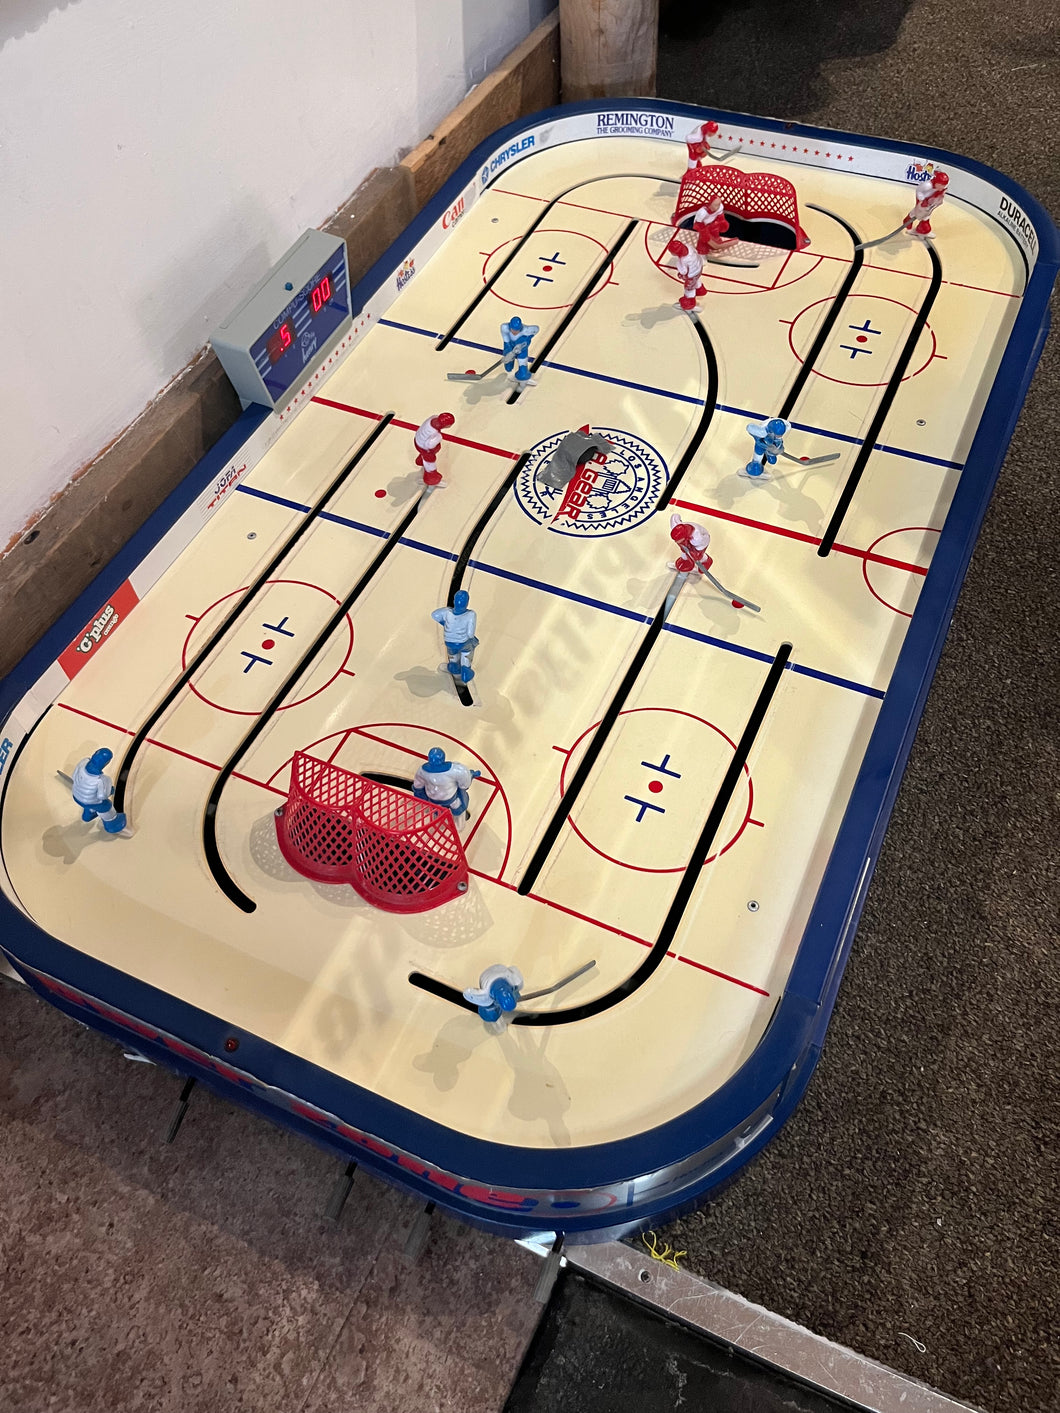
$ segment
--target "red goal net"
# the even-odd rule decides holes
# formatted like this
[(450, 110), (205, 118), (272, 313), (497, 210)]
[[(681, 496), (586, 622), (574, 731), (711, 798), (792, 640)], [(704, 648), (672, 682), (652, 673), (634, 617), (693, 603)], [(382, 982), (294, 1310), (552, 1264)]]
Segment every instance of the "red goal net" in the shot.
[(784, 244), (797, 250), (809, 245), (809, 239), (801, 228), (795, 188), (788, 179), (767, 173), (747, 173), (722, 165), (687, 171), (682, 179), (672, 224), (676, 226), (687, 216), (692, 215), (714, 197), (721, 197), (726, 214), (748, 224), (746, 232), (740, 232), (741, 237), (767, 244)]
[(293, 758), (288, 801), (275, 812), (278, 845), (288, 863), (300, 874), (320, 882), (350, 884), (367, 902), (389, 912), (420, 912), (445, 902), (467, 891), (468, 868), (452, 813), (447, 807), (420, 800), (407, 791), (383, 784), (298, 751)]

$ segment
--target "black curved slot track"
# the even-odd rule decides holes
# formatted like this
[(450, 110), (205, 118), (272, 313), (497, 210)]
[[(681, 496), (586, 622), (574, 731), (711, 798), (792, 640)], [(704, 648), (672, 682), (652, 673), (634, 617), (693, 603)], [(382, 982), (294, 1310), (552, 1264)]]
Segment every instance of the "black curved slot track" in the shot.
[(125, 811), (128, 779), (137, 756), (152, 729), (256, 596), (342, 488), (356, 467), (372, 448), (394, 417), (393, 411), (386, 413), (370, 434), (351, 456), (324, 493), (278, 550), (195, 655), (136, 733), (124, 756), (116, 778), (114, 807), (120, 813)]

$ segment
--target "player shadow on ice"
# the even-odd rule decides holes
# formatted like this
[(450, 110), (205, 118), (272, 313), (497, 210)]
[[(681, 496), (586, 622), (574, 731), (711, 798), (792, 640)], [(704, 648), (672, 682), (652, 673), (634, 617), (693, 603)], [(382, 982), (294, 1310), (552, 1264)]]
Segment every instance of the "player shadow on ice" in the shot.
[(122, 838), (119, 834), (110, 835), (101, 830), (94, 820), (90, 826), (79, 821), (68, 825), (54, 826), (43, 832), (42, 845), (45, 854), (67, 865), (77, 862), (82, 852), (89, 846)]
[(387, 483), (386, 488), (388, 500), (395, 505), (408, 505), (425, 489), (421, 473), (417, 469), (409, 473), (394, 477)]
[(515, 385), (502, 370), (481, 381), (465, 383), (462, 398), (463, 403), (468, 407), (472, 407), (481, 402), (507, 394)]
[[(794, 468), (779, 472), (775, 467), (770, 469), (770, 480), (756, 483), (734, 472), (717, 483), (711, 497), (719, 509), (730, 510), (739, 505), (743, 514), (754, 507), (754, 497), (767, 496), (777, 505), (782, 520), (805, 526), (811, 534), (820, 535), (823, 531), (825, 511), (822, 501), (807, 493), (804, 487), (814, 473), (811, 469)], [(829, 483), (823, 478), (820, 482), (826, 505), (830, 498)], [(835, 464), (824, 469), (835, 474)]]
[(673, 303), (668, 303), (663, 305), (651, 306), (641, 311), (627, 314), (623, 319), (624, 326), (639, 326), (646, 329), (651, 329), (658, 325), (674, 320), (687, 318), (685, 311), (679, 308)]
[(457, 1087), (461, 1069), (476, 1050), (485, 1044), (499, 1046), (512, 1074), (512, 1086), (507, 1105), (508, 1111), (516, 1118), (527, 1123), (542, 1121), (547, 1125), (550, 1140), (555, 1147), (571, 1147), (571, 1136), (562, 1118), (571, 1103), (559, 1071), (543, 1054), (550, 1035), (547, 1030), (537, 1032), (529, 1027), (513, 1027), (502, 1022), (488, 1024), (472, 1013), (460, 1012), (442, 1026), (430, 1050), (413, 1059), (415, 1069), (432, 1076), (437, 1090), (447, 1092)]
[(429, 698), (444, 693), (453, 694), (454, 689), (451, 676), (447, 671), (418, 665), (394, 674), (394, 680), (403, 683), (414, 697), (421, 699)]

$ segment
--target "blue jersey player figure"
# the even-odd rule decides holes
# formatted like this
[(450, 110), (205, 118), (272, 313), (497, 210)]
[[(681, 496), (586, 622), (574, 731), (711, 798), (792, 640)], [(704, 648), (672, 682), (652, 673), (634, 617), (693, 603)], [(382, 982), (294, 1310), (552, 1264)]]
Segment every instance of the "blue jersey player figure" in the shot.
[(504, 367), (509, 376), (519, 387), (536, 386), (536, 380), (531, 377), (528, 353), (530, 341), (539, 331), (539, 326), (524, 324), (519, 316), (513, 316), (500, 326), (504, 355)]
[(523, 976), (517, 968), (502, 964), (496, 964), (488, 967), (481, 973), (478, 986), (466, 988), (463, 993), (464, 998), (477, 1008), (478, 1014), (483, 1021), (490, 1023), (500, 1022), (505, 1014), (513, 1012), (517, 1007), (524, 984)]
[(90, 756), (83, 759), (75, 767), (71, 781), (74, 802), (81, 807), (83, 821), (87, 823), (98, 818), (108, 834), (117, 834), (126, 828), (126, 815), (116, 811), (112, 803), (113, 783), (103, 771), (112, 759), (112, 752), (106, 748), (100, 748)]
[(447, 658), (443, 668), (465, 685), (475, 677), (471, 664), (479, 641), (476, 636), (477, 614), (469, 608), (469, 595), (465, 590), (458, 590), (454, 596), (452, 606), (443, 606), (433, 611), (431, 617), (442, 626)]
[(774, 418), (765, 422), (747, 424), (747, 430), (754, 439), (754, 447), (751, 461), (738, 474), (750, 479), (763, 480), (772, 479), (765, 467), (775, 465), (778, 457), (784, 453), (784, 438), (791, 429), (791, 423), (779, 418)]
[(469, 802), (469, 788), (473, 780), (481, 775), (478, 770), (472, 770), (458, 762), (449, 762), (442, 747), (434, 747), (429, 750), (426, 762), (418, 768), (413, 780), (413, 794), (419, 799), (449, 808), (458, 823), (466, 816)]

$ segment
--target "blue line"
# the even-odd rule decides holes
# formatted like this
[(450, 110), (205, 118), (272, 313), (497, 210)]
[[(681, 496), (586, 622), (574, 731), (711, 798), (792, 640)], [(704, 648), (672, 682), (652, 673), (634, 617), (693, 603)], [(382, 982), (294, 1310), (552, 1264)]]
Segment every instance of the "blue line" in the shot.
[[(541, 366), (583, 377), (699, 406), (705, 405), (705, 399), (674, 392), (648, 385), (551, 361), (546, 359)], [(440, 334), (413, 326), (382, 318), (377, 322), (390, 327), (435, 339), (441, 338)], [(502, 349), (460, 338), (454, 338), (450, 342), (455, 345), (497, 355), (501, 353)]]
[(490, 575), (501, 578), (533, 588), (619, 616), (641, 623), (651, 623), (652, 617), (589, 597), (534, 579), (475, 560), (469, 560), (470, 566)]
[[(700, 406), (706, 405), (704, 399), (668, 391), (643, 384), (546, 360), (542, 366), (584, 377)], [(964, 464), (913, 452), (881, 443), (875, 443), (873, 449), (950, 469), (962, 470)], [(809, 424), (792, 422), (793, 428), (856, 446), (863, 445), (863, 439), (832, 431)], [(386, 319), (379, 319), (380, 324), (434, 339), (442, 337), (438, 333)], [(764, 420), (765, 414), (717, 403), (718, 410), (757, 421)], [(502, 351), (496, 347), (456, 338), (451, 343), (488, 353), (498, 354)]]
[[(485, 573), (640, 623), (651, 623), (652, 617), (627, 609), (476, 560), (469, 560), (469, 566)], [(767, 663), (772, 662), (772, 655), (676, 625), (664, 624), (664, 630)], [(791, 670), (874, 697), (883, 698), (884, 692), (843, 678), (807, 667), (789, 664)], [(321, 512), (320, 518), (385, 539), (389, 531), (329, 512)], [(404, 546), (453, 562), (458, 559), (458, 554), (404, 536), (400, 542)], [(240, 483), (237, 489), (274, 503), (309, 513), (310, 507)]]
[(748, 648), (736, 643), (722, 639), (674, 624), (665, 623), (663, 630), (720, 648), (765, 663), (772, 664), (775, 655)]
[(257, 497), (270, 502), (305, 513), (309, 513), (311, 507), (240, 482), (236, 489), (240, 492)]
[(853, 680), (847, 679), (796, 663), (789, 662), (788, 667), (791, 671), (817, 679), (827, 683), (841, 686), (868, 696), (883, 700), (886, 694), (883, 690), (857, 683)]
[(699, 406), (705, 406), (705, 399), (664, 390), (640, 383), (582, 369), (546, 360), (542, 366), (615, 385), (640, 391)]
[(320, 519), (347, 526), (378, 537), (387, 538), (390, 532), (386, 530), (329, 512), (320, 512)]
[(455, 552), (444, 550), (407, 537), (402, 537), (399, 543), (405, 546), (413, 548), (425, 553), (436, 556), (451, 562), (457, 561), (459, 557)]
[[(881, 451), (949, 469), (963, 470), (965, 463), (951, 461), (913, 452), (881, 443), (875, 443), (873, 450)], [(807, 432), (856, 446), (863, 445), (863, 439), (814, 426), (793, 421), (791, 425), (794, 429)], [(717, 410), (758, 421), (765, 420), (765, 414), (717, 403)]]
[[(664, 630), (770, 664), (774, 659), (773, 655), (755, 650), (684, 627), (667, 623)], [(882, 700), (885, 695), (884, 691), (832, 674), (788, 661), (788, 670), (805, 675)]]

